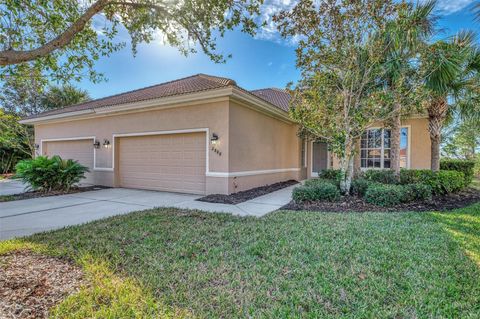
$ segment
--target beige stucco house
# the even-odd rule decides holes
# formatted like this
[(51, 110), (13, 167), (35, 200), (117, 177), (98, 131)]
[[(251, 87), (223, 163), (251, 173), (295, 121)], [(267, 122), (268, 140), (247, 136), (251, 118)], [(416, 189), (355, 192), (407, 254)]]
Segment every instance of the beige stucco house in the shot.
[[(314, 176), (323, 169), (338, 166), (337, 160), (329, 154), (326, 144), (303, 141), (297, 137), (297, 126), (288, 116), (289, 95), (281, 89), (265, 89), (248, 91), (236, 85), (235, 80), (200, 74), (185, 78), (43, 113), (23, 119), (21, 123), (34, 125), (37, 153), (50, 156), (57, 154), (65, 158), (74, 158), (91, 169), (85, 182), (99, 185), (201, 194), (223, 193), (227, 194), (289, 179), (299, 180)], [(412, 168), (428, 168), (430, 161), (430, 144), (427, 128), (428, 122), (426, 118), (418, 117), (403, 121), (401, 141), (402, 166)], [(357, 162), (364, 167), (389, 168), (389, 130), (379, 125), (366, 132), (361, 143), (361, 154)]]

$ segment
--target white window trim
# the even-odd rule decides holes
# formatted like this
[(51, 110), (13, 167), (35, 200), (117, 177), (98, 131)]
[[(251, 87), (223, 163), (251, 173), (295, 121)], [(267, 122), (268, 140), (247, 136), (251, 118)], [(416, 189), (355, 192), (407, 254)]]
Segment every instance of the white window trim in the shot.
[[(410, 169), (411, 165), (411, 125), (402, 125), (399, 129), (405, 128), (409, 129), (408, 130), (407, 143), (407, 169)], [(382, 133), (381, 159), (381, 166), (383, 166), (383, 162), (384, 158), (383, 159), (384, 151), (384, 136)], [(382, 169), (386, 169), (382, 167), (381, 168), (369, 167), (361, 167), (361, 163), (360, 165), (360, 169), (363, 170), (378, 169), (376, 170)], [(370, 127), (366, 130), (381, 129), (390, 129), (387, 127)], [(360, 164), (361, 162), (361, 153), (359, 154), (360, 158)], [(360, 146), (360, 153), (362, 149)]]

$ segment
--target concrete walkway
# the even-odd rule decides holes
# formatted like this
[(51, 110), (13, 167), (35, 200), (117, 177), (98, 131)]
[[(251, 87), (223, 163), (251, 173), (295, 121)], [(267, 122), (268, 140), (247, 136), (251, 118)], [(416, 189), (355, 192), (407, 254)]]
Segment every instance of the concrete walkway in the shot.
[(201, 196), (162, 192), (116, 188), (85, 192), (76, 194), (38, 198), (0, 203), (0, 240), (12, 238), (83, 223), (112, 216), (158, 207), (171, 207), (202, 210), (209, 212), (223, 212), (243, 216), (255, 216), (259, 217), (278, 209), (290, 201), (292, 191), (295, 186), (290, 187), (235, 205), (209, 203), (196, 201)]
[(0, 196), (5, 195), (10, 195), (22, 193), (25, 191), (25, 185), (21, 182), (17, 180), (14, 180), (8, 179), (6, 180), (0, 180)]

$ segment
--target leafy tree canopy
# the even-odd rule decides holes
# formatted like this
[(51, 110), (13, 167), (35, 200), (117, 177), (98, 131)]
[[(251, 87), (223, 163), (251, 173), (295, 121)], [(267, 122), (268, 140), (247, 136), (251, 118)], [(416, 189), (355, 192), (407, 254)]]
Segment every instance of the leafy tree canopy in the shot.
[(71, 84), (67, 84), (60, 86), (54, 86), (45, 82), (44, 78), (33, 76), (27, 79), (14, 77), (7, 78), (0, 89), (0, 109), (7, 113), (22, 117), (38, 113), (49, 110), (63, 107), (79, 103), (91, 99), (86, 91), (77, 88)]
[[(215, 62), (224, 62), (224, 56), (216, 50), (215, 34), (222, 36), (228, 31), (239, 25), (244, 32), (253, 34), (256, 27), (253, 16), (258, 13), (261, 0), (187, 0), (181, 1), (159, 0), (128, 0), (124, 1), (108, 0), (31, 0), (27, 1), (5, 0), (0, 3), (0, 80), (11, 76), (29, 78), (32, 68), (35, 73), (46, 75), (52, 80), (66, 81), (86, 76), (95, 81), (101, 80), (103, 76), (94, 70), (94, 63), (102, 56), (107, 56), (123, 47), (126, 43), (114, 41), (121, 25), (130, 33), (133, 53), (139, 43), (152, 41), (158, 33), (162, 34), (166, 43), (178, 48), (185, 54), (197, 52), (196, 45)], [(97, 15), (103, 16), (107, 21), (101, 30), (93, 29), (92, 18)]]
[(368, 126), (388, 116), (388, 105), (392, 104), (392, 97), (386, 89), (383, 80), (385, 76), (385, 69), (382, 64), (391, 44), (384, 37), (389, 23), (397, 18), (398, 5), (395, 1), (373, 0), (352, 1), (348, 0), (327, 0), (317, 3), (307, 0), (302, 0), (291, 10), (282, 12), (275, 17), (282, 35), (286, 37), (294, 37), (299, 40), (297, 50), (297, 65), (303, 75), (292, 91), (293, 97), (292, 117), (301, 123), (301, 133), (311, 138), (327, 141), (331, 150), (339, 157), (342, 171), (341, 189), (344, 193), (348, 192), (353, 171), (353, 155), (355, 151), (355, 143)]

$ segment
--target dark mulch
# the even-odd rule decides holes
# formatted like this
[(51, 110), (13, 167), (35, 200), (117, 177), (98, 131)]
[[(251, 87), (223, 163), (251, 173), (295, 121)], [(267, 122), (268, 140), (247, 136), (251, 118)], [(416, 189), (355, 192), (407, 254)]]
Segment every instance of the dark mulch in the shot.
[(293, 185), (297, 184), (298, 182), (294, 180), (289, 180), (282, 182), (276, 183), (239, 192), (230, 195), (216, 194), (212, 194), (198, 199), (196, 200), (213, 203), (232, 204), (238, 204), (255, 198), (284, 188)]
[(283, 210), (309, 211), (332, 212), (381, 212), (430, 211), (446, 211), (458, 208), (462, 208), (478, 202), (480, 202), (480, 190), (469, 189), (464, 191), (444, 196), (435, 196), (429, 201), (420, 201), (403, 204), (391, 207), (383, 207), (365, 203), (363, 199), (355, 196), (343, 197), (339, 202), (313, 202), (298, 204), (292, 201), (288, 204), (282, 207)]
[(0, 202), (5, 202), (19, 200), (29, 199), (43, 197), (56, 196), (84, 192), (103, 189), (110, 188), (105, 186), (89, 186), (87, 187), (77, 187), (71, 188), (68, 192), (62, 191), (55, 191), (44, 193), (46, 192), (33, 191), (17, 194), (0, 196)]
[(19, 251), (0, 256), (0, 318), (21, 318), (25, 319), (36, 318), (47, 318), (49, 313), (50, 309), (62, 301), (65, 297), (78, 291), (83, 283), (83, 273), (81, 269), (70, 262), (64, 259), (46, 256), (27, 251)]

